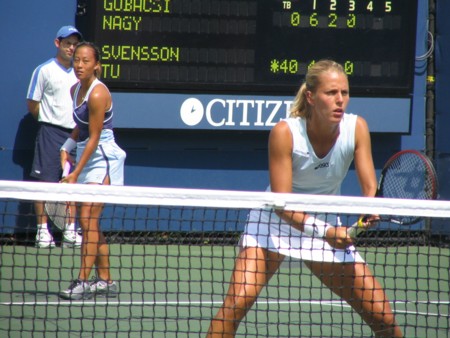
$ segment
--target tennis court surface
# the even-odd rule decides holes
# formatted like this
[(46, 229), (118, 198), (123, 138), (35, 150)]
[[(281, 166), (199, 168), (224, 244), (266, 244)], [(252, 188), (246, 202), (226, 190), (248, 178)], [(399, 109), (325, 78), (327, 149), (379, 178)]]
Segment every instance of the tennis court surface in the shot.
[[(279, 207), (318, 213), (339, 213), (344, 224), (352, 224), (360, 214), (378, 214), (409, 213), (423, 216), (421, 222), (402, 228), (385, 222), (357, 239), (357, 247), (374, 274), (384, 287), (405, 337), (448, 337), (450, 329), (450, 247), (449, 231), (450, 203), (443, 201), (397, 201), (377, 199), (315, 196), (304, 197), (266, 193), (126, 187), (90, 187), (71, 185), (70, 190), (55, 184), (28, 184), (0, 181), (0, 225), (2, 242), (0, 248), (0, 337), (39, 337), (58, 336), (93, 337), (205, 337), (211, 320), (224, 300), (238, 250), (238, 241), (249, 209)], [(300, 260), (287, 258), (239, 326), (237, 337), (373, 337), (371, 330), (349, 306), (320, 283)], [(80, 267), (80, 249), (60, 247), (50, 249), (34, 248), (34, 229), (20, 228), (21, 221), (33, 216), (23, 210), (35, 199), (48, 199), (66, 201), (104, 201), (106, 205), (101, 222), (109, 243), (112, 278), (119, 283), (120, 292), (116, 298), (95, 297), (87, 300), (72, 301), (60, 299), (57, 295), (76, 278)]]

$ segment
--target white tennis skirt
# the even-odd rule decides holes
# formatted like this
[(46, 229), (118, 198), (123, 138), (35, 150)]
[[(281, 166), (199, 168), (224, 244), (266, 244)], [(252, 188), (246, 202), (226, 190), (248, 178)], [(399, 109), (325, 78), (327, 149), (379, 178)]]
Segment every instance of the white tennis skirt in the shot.
[[(111, 185), (124, 185), (124, 165), (126, 154), (115, 142), (114, 138), (113, 131), (108, 129), (102, 131), (98, 147), (94, 153), (93, 153), (80, 174), (77, 181), (79, 183), (93, 183), (102, 184), (107, 176), (109, 176)], [(84, 151), (88, 138), (85, 141), (77, 143), (77, 163), (78, 163), (82, 153)]]
[[(337, 249), (330, 246), (326, 241), (321, 238), (313, 238), (292, 227), (279, 218), (275, 213), (264, 210), (252, 210), (249, 215), (245, 229), (240, 241), (241, 247), (259, 247), (268, 249), (270, 251), (279, 253), (283, 255), (309, 261), (345, 263), (358, 262), (364, 262), (364, 260), (353, 245), (345, 249)], [(334, 222), (330, 222), (330, 215), (327, 215), (326, 221), (333, 225), (340, 225), (339, 217), (333, 216)], [(316, 217), (325, 220), (324, 217), (317, 216)]]

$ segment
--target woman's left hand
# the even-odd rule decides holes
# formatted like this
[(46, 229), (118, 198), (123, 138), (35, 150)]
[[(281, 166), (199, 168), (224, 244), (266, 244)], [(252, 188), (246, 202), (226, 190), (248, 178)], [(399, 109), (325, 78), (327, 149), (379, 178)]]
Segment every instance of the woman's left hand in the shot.
[(330, 227), (325, 235), (325, 240), (333, 247), (337, 249), (344, 249), (353, 244), (353, 239), (348, 235), (347, 231), (347, 227)]

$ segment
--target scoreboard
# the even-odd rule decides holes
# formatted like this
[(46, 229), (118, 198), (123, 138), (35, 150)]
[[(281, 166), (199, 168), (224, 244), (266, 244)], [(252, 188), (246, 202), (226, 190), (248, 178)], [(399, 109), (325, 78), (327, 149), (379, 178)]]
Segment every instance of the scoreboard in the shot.
[(331, 58), (342, 64), (349, 77), (352, 96), (375, 97), (410, 97), (413, 91), (417, 12), (418, 0), (134, 0), (77, 0), (76, 25), (86, 39), (97, 44), (101, 49), (102, 79), (113, 91), (140, 92), (189, 92), (193, 93), (294, 95), (304, 77), (309, 66), (320, 59)]

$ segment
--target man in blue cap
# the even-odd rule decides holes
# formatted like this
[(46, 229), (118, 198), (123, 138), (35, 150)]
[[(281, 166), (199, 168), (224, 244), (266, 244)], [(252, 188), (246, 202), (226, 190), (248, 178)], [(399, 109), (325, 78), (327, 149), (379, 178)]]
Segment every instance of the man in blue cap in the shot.
[[(58, 30), (54, 43), (57, 49), (56, 56), (39, 65), (33, 72), (27, 94), (27, 109), (39, 123), (39, 129), (36, 140), (31, 176), (42, 182), (59, 182), (62, 172), (60, 158), (60, 147), (70, 135), (75, 125), (72, 115), (72, 100), (70, 94), (70, 88), (77, 80), (72, 65), (72, 58), (75, 47), (82, 39), (81, 33), (74, 26), (63, 26)], [(54, 248), (55, 243), (48, 227), (48, 218), (45, 213), (43, 201), (35, 201), (35, 211), (37, 222), (36, 247), (43, 248)], [(62, 246), (67, 247), (80, 246), (82, 239), (76, 230), (74, 218), (68, 221), (63, 233)], [(70, 214), (75, 216), (75, 210), (72, 205)]]

